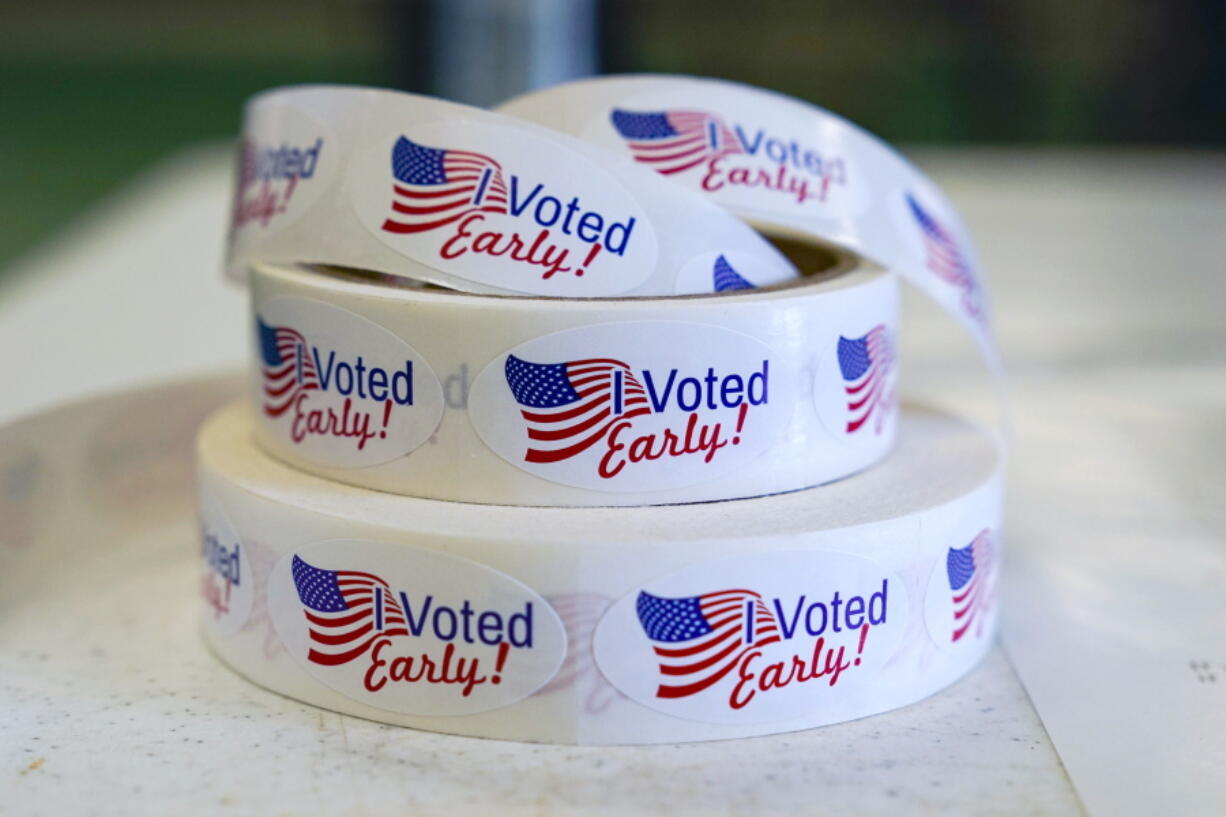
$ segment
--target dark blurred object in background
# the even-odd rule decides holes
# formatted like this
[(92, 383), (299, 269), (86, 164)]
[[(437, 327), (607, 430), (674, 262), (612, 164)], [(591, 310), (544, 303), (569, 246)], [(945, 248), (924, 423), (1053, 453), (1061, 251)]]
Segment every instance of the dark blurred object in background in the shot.
[(804, 98), (845, 115), (893, 143), (929, 142), (1223, 145), (1226, 141), (1226, 4), (1218, 0), (1084, 0), (1070, 3), (1063, 0), (914, 0), (904, 3), (875, 0), (853, 4), (788, 0), (743, 3), (737, 0), (629, 1), (608, 3), (605, 70), (681, 72), (729, 77)]
[(207, 3), (42, 1), (0, 3), (0, 27), (8, 36), (0, 58), (0, 170), (6, 183), (0, 197), (0, 265), (140, 168), (185, 144), (234, 136), (243, 98), (265, 87), (302, 82), (364, 83), (433, 93), (488, 105), (513, 93), (593, 71), (693, 73), (737, 79), (796, 95), (842, 113), (892, 142), (1075, 145), (1172, 145), (1219, 147), (1226, 143), (1226, 4), (1216, 0), (963, 1), (826, 3), (809, 0), (521, 0), (218, 1)]

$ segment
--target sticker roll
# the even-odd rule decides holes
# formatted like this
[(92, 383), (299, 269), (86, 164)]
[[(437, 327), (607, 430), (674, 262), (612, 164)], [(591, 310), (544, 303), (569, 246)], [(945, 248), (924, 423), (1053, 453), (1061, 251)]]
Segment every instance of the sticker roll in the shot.
[(867, 716), (913, 703), (943, 688), (972, 669), (993, 639), (1000, 546), (1002, 456), (995, 438), (947, 415), (908, 408), (899, 451), (879, 468), (821, 489), (732, 502), (628, 509), (532, 509), (436, 502), (340, 485), (283, 465), (253, 446), (250, 408), (236, 402), (206, 422), (198, 440), (204, 632), (216, 654), (239, 673), (273, 691), (338, 712), (426, 730), (510, 740), (582, 744), (683, 742), (788, 732)]
[(251, 272), (254, 346), (251, 385), (258, 443), (277, 458), (309, 472), (339, 481), (416, 497), (488, 504), (547, 506), (630, 506), (734, 499), (806, 488), (845, 477), (884, 459), (894, 445), (897, 411), (895, 354), (899, 303), (897, 278), (877, 270), (852, 270), (806, 284), (740, 294), (734, 301), (720, 296), (568, 300), (471, 295), (420, 287), (393, 287), (350, 273), (258, 265)]
[(231, 223), (228, 270), (241, 280), (254, 261), (325, 264), (380, 272), (469, 292), (565, 297), (656, 296), (760, 287), (794, 280), (799, 273), (775, 248), (737, 218), (631, 161), (568, 135), (510, 117), (433, 98), (377, 89), (333, 86), (300, 86), (257, 94), (246, 106)]
[(940, 189), (907, 159), (878, 138), (845, 119), (822, 108), (782, 94), (724, 80), (668, 75), (631, 75), (585, 79), (557, 85), (510, 100), (496, 110), (582, 138), (631, 159), (726, 208), (769, 235), (815, 240), (849, 251), (895, 271), (946, 309), (972, 336), (995, 375), (1001, 376), (999, 356), (990, 325), (987, 300), (976, 253), (963, 221)]

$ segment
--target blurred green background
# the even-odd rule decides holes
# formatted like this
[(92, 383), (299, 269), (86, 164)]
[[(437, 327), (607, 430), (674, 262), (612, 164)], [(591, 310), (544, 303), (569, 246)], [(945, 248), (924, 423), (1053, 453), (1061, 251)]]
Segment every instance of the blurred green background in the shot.
[[(1087, 0), (866, 2), (595, 0), (584, 2), (594, 22), (591, 46), (595, 66), (604, 71), (669, 71), (727, 77), (782, 90), (840, 112), (889, 140), (905, 144), (1158, 145), (1219, 149), (1226, 141), (1226, 3), (1203, 0)], [(315, 0), (170, 4), (148, 0), (121, 3), (45, 0), (37, 4), (0, 2), (0, 29), (7, 37), (0, 55), (0, 171), (6, 181), (0, 196), (0, 265), (4, 265), (143, 167), (188, 144), (234, 137), (244, 97), (268, 86), (315, 81), (373, 84), (429, 92), (448, 88), (437, 19), (443, 0), (326, 2)], [(462, 0), (461, 27), (515, 28), (568, 0)]]

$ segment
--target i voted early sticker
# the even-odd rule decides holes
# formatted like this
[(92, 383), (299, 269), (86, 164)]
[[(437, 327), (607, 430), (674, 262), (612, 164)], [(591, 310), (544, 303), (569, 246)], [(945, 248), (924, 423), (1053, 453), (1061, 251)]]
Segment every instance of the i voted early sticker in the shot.
[(898, 369), (896, 335), (885, 322), (857, 321), (848, 315), (820, 355), (813, 382), (813, 399), (818, 416), (833, 438), (848, 447), (885, 454), (893, 444), (898, 418), (898, 398), (896, 388)]
[(409, 125), (404, 131), (388, 134), (359, 159), (350, 182), (354, 204), (362, 222), (375, 236), (396, 251), (440, 271), (505, 291), (556, 296), (611, 296), (634, 289), (653, 275), (657, 261), (657, 239), (649, 216), (616, 178), (561, 144), (542, 144), (541, 136), (510, 127), (462, 121)]
[(239, 147), (231, 228), (232, 239), (237, 242), (269, 233), (295, 221), (310, 208), (328, 186), (338, 164), (334, 139), (324, 124), (303, 111), (287, 105), (265, 105), (251, 110), (244, 125), (244, 138)]
[(455, 556), (398, 543), (363, 540), (329, 540), (298, 547), (278, 561), (269, 580), (268, 603), (275, 628), (291, 655), (317, 680), (353, 700), (387, 711), (434, 716), (471, 714), (501, 707), (530, 695), (554, 677), (566, 651), (566, 635), (558, 615), (540, 595), (514, 579), (491, 568)]
[(597, 113), (583, 130), (583, 137), (630, 156), (637, 162), (712, 197), (722, 205), (742, 212), (761, 213), (803, 224), (804, 218), (854, 215), (864, 210), (869, 202), (861, 158), (851, 153), (854, 146), (839, 137), (838, 126), (815, 126), (813, 114), (798, 103), (782, 100), (764, 107), (760, 92), (725, 83), (715, 86), (687, 82), (683, 87), (643, 92)]
[(917, 176), (909, 184), (895, 191), (890, 200), (890, 211), (893, 222), (906, 250), (906, 260), (915, 271), (912, 277), (923, 289), (973, 325), (986, 330), (989, 319), (984, 289), (969, 237), (944, 195), (931, 183)]
[(770, 446), (788, 423), (794, 403), (794, 384), (770, 347), (746, 335), (706, 324), (664, 321), (647, 321), (617, 324), (602, 324), (559, 332), (524, 343), (490, 363), (473, 383), (468, 412), (479, 435), (498, 455), (523, 470), (552, 481), (581, 488), (614, 492), (654, 491), (695, 484), (718, 477), (750, 462)]
[(280, 297), (259, 304), (254, 315), (257, 359), (261, 375), (256, 382), (259, 421), (284, 450), (322, 464), (343, 467), (360, 467), (389, 461), (413, 451), (430, 437), (440, 422), (444, 408), (442, 389), (435, 373), (413, 348), (386, 329), (345, 309), (301, 297)]
[(247, 621), (251, 613), (255, 596), (254, 581), (249, 554), (219, 503), (207, 492), (202, 492), (200, 498), (200, 554), (201, 564), (200, 593), (205, 606), (204, 625), (219, 635), (230, 635), (240, 630)]
[(909, 610), (905, 587), (895, 575), (874, 562), (848, 553), (789, 550), (745, 555), (694, 566), (636, 588), (612, 607), (597, 627), (593, 646), (599, 668), (616, 688), (645, 706), (677, 717), (713, 723), (744, 724), (803, 718), (833, 721), (855, 716), (857, 707), (905, 632)]
[(769, 259), (733, 250), (705, 252), (691, 259), (681, 267), (676, 280), (675, 290), (679, 295), (706, 292), (722, 293), (752, 290), (793, 280), (794, 276), (781, 272), (780, 267)]

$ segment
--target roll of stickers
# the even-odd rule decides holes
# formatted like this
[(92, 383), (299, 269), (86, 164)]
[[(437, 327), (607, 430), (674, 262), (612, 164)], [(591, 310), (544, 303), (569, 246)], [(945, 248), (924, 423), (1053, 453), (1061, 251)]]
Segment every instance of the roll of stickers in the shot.
[(246, 108), (227, 263), (232, 276), (244, 277), (253, 262), (305, 262), (370, 270), (465, 291), (564, 297), (648, 296), (744, 289), (795, 280), (797, 273), (791, 263), (739, 219), (633, 162), (578, 139), (517, 119), (428, 97), (364, 88), (301, 86), (257, 95)]
[(897, 413), (895, 349), (898, 312), (897, 280), (881, 271), (857, 270), (802, 285), (743, 293), (732, 302), (724, 297), (569, 300), (480, 296), (421, 288), (398, 288), (324, 270), (258, 265), (251, 272), (254, 343), (252, 385), (258, 443), (278, 458), (309, 472), (340, 481), (416, 497), (506, 505), (567, 506), (642, 505), (732, 499), (800, 489), (845, 477), (883, 459), (893, 447)]
[(990, 328), (985, 293), (974, 248), (964, 224), (942, 192), (911, 163), (879, 139), (830, 111), (777, 93), (727, 81), (692, 77), (634, 75), (586, 79), (554, 86), (510, 100), (497, 110), (578, 136), (646, 166), (735, 213), (768, 234), (814, 239), (852, 252), (894, 270), (948, 310), (970, 332), (996, 374), (1000, 374), (998, 354)]
[(906, 705), (939, 690), (967, 672), (990, 648), (996, 614), (996, 578), (1000, 561), (1001, 453), (993, 438), (959, 421), (922, 410), (907, 411), (899, 451), (878, 468), (822, 489), (726, 503), (628, 509), (532, 509), (444, 503), (337, 485), (281, 464), (252, 446), (253, 421), (246, 406), (235, 404), (206, 423), (198, 442), (202, 524), (201, 564), (206, 636), (218, 656), (244, 676), (274, 691), (335, 711), (427, 730), (504, 739), (589, 744), (675, 742), (779, 733), (852, 719)]

